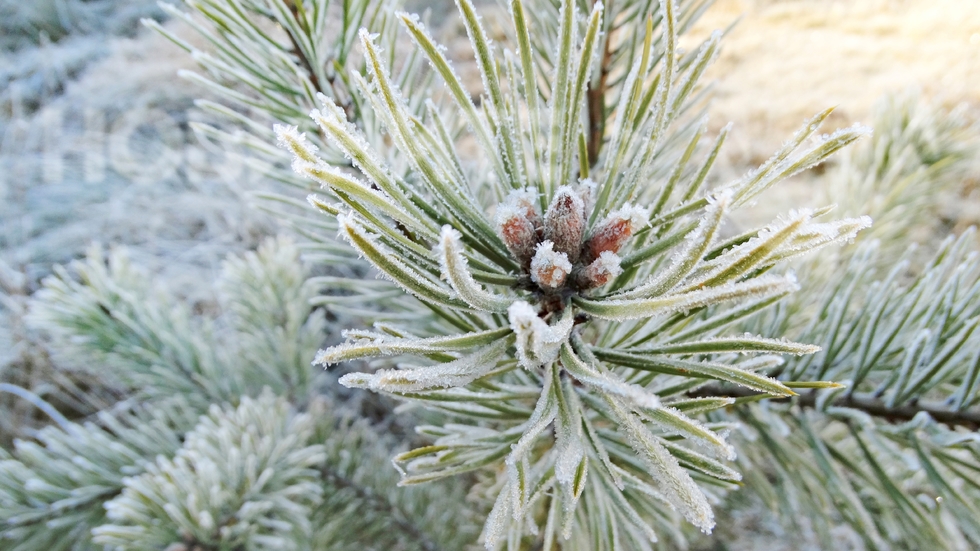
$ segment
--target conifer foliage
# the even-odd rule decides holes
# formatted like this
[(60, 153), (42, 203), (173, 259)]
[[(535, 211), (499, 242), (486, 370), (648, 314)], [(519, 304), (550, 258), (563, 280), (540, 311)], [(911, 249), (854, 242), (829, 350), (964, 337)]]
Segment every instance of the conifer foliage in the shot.
[[(654, 187), (659, 158), (669, 156), (674, 135), (687, 142), (683, 163), (692, 158), (704, 131), (672, 132), (698, 76), (710, 59), (711, 40), (686, 70), (677, 64), (677, 7), (669, 0), (659, 5), (660, 33), (647, 24), (642, 53), (633, 62), (613, 117), (620, 130), (593, 166), (581, 147), (584, 102), (605, 14), (602, 4), (596, 4), (580, 26), (577, 4), (563, 2), (549, 89), (532, 85), (542, 81), (531, 59), (518, 70), (516, 58), (532, 58), (529, 35), (535, 33), (520, 0), (510, 6), (519, 53), (502, 57), (492, 47), (470, 1), (457, 3), (484, 83), (482, 110), (474, 106), (441, 50), (415, 16), (398, 17), (452, 96), (443, 108), (431, 104), (425, 117), (414, 116), (381, 56), (376, 40), (365, 30), (359, 35), (368, 74), (357, 89), (373, 107), (409, 169), (397, 177), (384, 159), (395, 155), (372, 148), (335, 102), (321, 94), (322, 107), (311, 114), (324, 136), (350, 159), (360, 175), (340, 172), (317, 156), (317, 148), (293, 127), (278, 126), (280, 145), (294, 154), (293, 170), (316, 181), (342, 199), (334, 209), (341, 235), (387, 279), (432, 309), (442, 329), (423, 336), (396, 327), (350, 332), (346, 343), (321, 351), (315, 362), (326, 365), (373, 356), (414, 355), (434, 362), (345, 375), (340, 384), (396, 395), (448, 413), (453, 423), (421, 428), (434, 442), (395, 458), (408, 485), (496, 465), (503, 466), (499, 492), (482, 534), (488, 550), (542, 528), (547, 549), (554, 540), (590, 541), (583, 516), (601, 503), (609, 504), (598, 525), (616, 526), (599, 547), (614, 548), (620, 539), (641, 548), (656, 540), (664, 510), (674, 510), (704, 533), (715, 525), (708, 486), (737, 484), (741, 475), (724, 463), (736, 457), (723, 427), (705, 424), (697, 415), (732, 404), (723, 392), (706, 402), (682, 400), (683, 395), (716, 380), (774, 398), (794, 396), (793, 387), (837, 386), (834, 382), (777, 380), (764, 373), (783, 363), (782, 355), (812, 354), (818, 347), (752, 334), (721, 336), (696, 329), (699, 323), (722, 329), (743, 316), (747, 305), (767, 302), (799, 289), (793, 275), (777, 273), (785, 261), (831, 244), (852, 240), (869, 218), (826, 220), (829, 209), (794, 211), (753, 232), (725, 242), (721, 228), (725, 216), (779, 180), (818, 163), (868, 131), (855, 126), (806, 144), (830, 111), (815, 116), (762, 167), (738, 181), (710, 190), (701, 187), (711, 156), (690, 176), (676, 160), (671, 176)], [(454, 142), (443, 139), (443, 119), (463, 121), (479, 146), (490, 176), (479, 180), (463, 168)], [(654, 40), (663, 47), (658, 64), (651, 54)]]
[[(195, 55), (203, 73), (185, 75), (222, 99), (201, 103), (217, 122), (195, 127), (204, 140), (245, 147), (248, 161), (282, 184), (254, 195), (305, 238), (307, 257), (330, 267), (315, 278), (300, 264), (295, 244), (281, 239), (225, 266), (221, 317), (211, 321), (172, 307), (117, 255), (58, 272), (35, 299), (32, 319), (72, 352), (100, 364), (143, 406), (104, 413), (99, 424), (77, 425), (64, 419), (0, 461), (0, 534), (20, 549), (57, 548), (55, 536), (120, 549), (536, 549), (679, 549), (725, 522), (719, 512), (733, 492), (752, 493), (831, 549), (833, 524), (848, 523), (870, 549), (967, 548), (978, 546), (980, 387), (980, 276), (972, 233), (946, 240), (926, 266), (895, 258), (895, 205), (928, 204), (922, 190), (963, 159), (962, 127), (946, 123), (931, 143), (916, 124), (890, 123), (888, 133), (865, 141), (840, 169), (846, 215), (829, 205), (802, 205), (757, 228), (733, 230), (729, 217), (764, 197), (770, 187), (823, 161), (871, 132), (860, 125), (820, 134), (830, 110), (815, 114), (762, 165), (734, 181), (717, 183), (711, 172), (731, 127), (709, 137), (700, 79), (717, 54), (721, 32), (685, 53), (677, 42), (710, 2), (672, 0), (581, 3), (570, 0), (509, 0), (504, 41), (494, 44), (471, 0), (456, 3), (483, 86), (475, 94), (460, 80), (446, 52), (420, 18), (372, 0), (184, 0), (190, 12), (166, 8), (192, 24), (213, 50), (201, 51), (160, 25), (150, 24)], [(359, 408), (326, 399), (309, 363), (345, 367), (339, 382), (373, 406)], [(388, 397), (403, 405), (385, 412), (387, 426), (415, 428), (396, 444), (354, 414), (389, 406)], [(324, 309), (348, 325), (341, 343), (318, 350), (326, 329)], [(888, 219), (892, 227), (854, 246), (872, 222), (868, 215)], [(876, 199), (884, 174), (902, 185), (889, 202)], [(295, 191), (319, 188), (302, 212)], [(148, 442), (141, 427), (153, 427), (166, 437)]]

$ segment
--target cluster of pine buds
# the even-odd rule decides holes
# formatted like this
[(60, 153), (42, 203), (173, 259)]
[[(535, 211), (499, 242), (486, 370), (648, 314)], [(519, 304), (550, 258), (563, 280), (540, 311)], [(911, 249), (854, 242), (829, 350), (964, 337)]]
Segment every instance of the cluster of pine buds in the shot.
[[(648, 212), (640, 207), (626, 206), (610, 214), (587, 232), (587, 225), (592, 212), (592, 195), (596, 185), (589, 180), (585, 180), (574, 187), (566, 185), (558, 187), (543, 217), (537, 210), (538, 199), (533, 191), (526, 189), (515, 190), (496, 208), (496, 224), (498, 233), (525, 273), (523, 286), (548, 298), (566, 298), (577, 293), (602, 286), (610, 282), (621, 273), (619, 252), (629, 238), (647, 223)], [(551, 308), (561, 308), (564, 300), (547, 300)]]

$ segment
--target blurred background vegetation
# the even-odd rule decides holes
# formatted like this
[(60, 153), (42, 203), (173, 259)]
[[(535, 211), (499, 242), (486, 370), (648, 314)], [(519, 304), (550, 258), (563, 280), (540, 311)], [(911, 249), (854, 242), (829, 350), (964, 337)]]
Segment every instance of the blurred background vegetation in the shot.
[[(39, 333), (29, 321), (29, 301), (55, 266), (82, 258), (93, 242), (118, 251), (109, 253), (117, 276), (145, 282), (154, 300), (137, 306), (168, 313), (166, 305), (181, 304), (174, 330), (194, 333), (209, 323), (226, 343), (237, 334), (257, 335), (259, 329), (234, 326), (235, 304), (215, 282), (235, 276), (235, 264), (222, 264), (228, 255), (254, 251), (266, 237), (282, 231), (271, 217), (249, 204), (241, 189), (261, 189), (261, 176), (198, 141), (189, 123), (206, 118), (193, 103), (208, 91), (174, 75), (195, 65), (193, 59), (166, 39), (139, 26), (140, 18), (151, 17), (185, 38), (195, 40), (182, 22), (169, 20), (153, 0), (0, 0), (0, 382), (29, 390), (74, 421), (86, 421), (129, 396), (124, 383), (91, 364), (91, 356), (55, 352), (51, 335)], [(905, 203), (893, 220), (876, 220), (875, 232), (891, 232), (928, 244), (980, 222), (980, 130), (980, 3), (970, 0), (718, 0), (686, 36), (684, 45), (691, 48), (712, 31), (738, 21), (723, 43), (721, 56), (706, 76), (714, 81), (709, 111), (713, 133), (730, 121), (736, 121), (715, 177), (726, 181), (763, 162), (806, 116), (828, 105), (838, 105), (829, 127), (861, 122), (875, 127), (877, 137), (900, 133), (908, 138), (890, 152), (866, 145), (775, 190), (777, 199), (759, 205), (742, 224), (761, 222), (796, 205), (838, 200), (848, 178), (873, 178), (884, 183), (873, 197), (851, 197), (856, 205), (841, 204), (844, 211), (877, 202)], [(327, 408), (339, 411), (332, 425), (311, 428), (311, 446), (328, 438), (357, 440), (383, 466), (396, 441), (361, 423), (352, 437), (332, 431), (352, 426), (344, 409), (367, 411), (396, 437), (406, 429), (385, 422), (386, 402), (337, 395)], [(737, 498), (728, 522), (719, 522), (728, 549), (779, 549), (772, 540), (786, 532), (758, 502)], [(9, 451), (15, 439), (43, 438), (51, 418), (30, 401), (4, 391), (0, 395), (0, 443)], [(461, 24), (439, 17), (453, 11), (448, 2), (410, 1), (410, 10), (431, 10), (433, 22), (464, 80), (476, 90), (480, 83)], [(358, 501), (392, 509), (398, 531), (398, 501), (358, 493), (356, 484), (332, 505), (340, 510)], [(302, 335), (309, 311), (284, 324), (304, 344), (289, 353), (312, 357), (319, 338)], [(395, 476), (389, 472), (363, 485), (390, 488)], [(905, 166), (875, 161), (882, 155), (916, 158)], [(914, 181), (918, 203), (895, 199)], [(236, 349), (218, 363), (254, 356), (255, 351)], [(841, 527), (841, 549), (862, 545)], [(333, 316), (315, 322), (319, 331), (331, 336)], [(110, 150), (123, 144), (130, 155), (114, 158)], [(149, 453), (173, 453), (174, 444)], [(231, 411), (210, 413), (218, 422)], [(784, 548), (803, 549), (795, 540)], [(129, 263), (143, 272), (127, 273)]]

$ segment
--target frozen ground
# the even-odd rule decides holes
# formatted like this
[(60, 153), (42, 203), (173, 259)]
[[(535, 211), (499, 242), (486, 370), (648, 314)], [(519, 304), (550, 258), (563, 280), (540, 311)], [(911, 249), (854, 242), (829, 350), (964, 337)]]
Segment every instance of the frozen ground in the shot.
[[(66, 378), (64, 371), (77, 366), (53, 365), (40, 336), (32, 334), (22, 323), (25, 301), (54, 264), (80, 258), (89, 246), (127, 246), (134, 263), (155, 275), (202, 313), (213, 307), (213, 282), (227, 253), (254, 248), (261, 236), (274, 232), (271, 223), (247, 205), (240, 190), (252, 184), (249, 175), (223, 157), (200, 147), (186, 124), (194, 117), (193, 99), (203, 94), (174, 77), (177, 70), (191, 67), (192, 61), (173, 45), (138, 25), (139, 16), (159, 15), (152, 2), (98, 0), (86, 2), (4, 0), (0, 2), (0, 157), (0, 381), (24, 386), (45, 397), (70, 397), (70, 403), (55, 401), (63, 410), (82, 413), (106, 407), (91, 391), (84, 391), (86, 377), (76, 372)], [(42, 421), (28, 402), (0, 393), (0, 443)]]
[[(50, 265), (79, 257), (91, 242), (129, 246), (137, 262), (163, 274), (192, 295), (191, 281), (210, 281), (218, 260), (230, 251), (251, 247), (262, 233), (270, 231), (251, 210), (246, 209), (237, 190), (247, 184), (248, 175), (199, 146), (186, 125), (194, 116), (193, 99), (204, 94), (174, 76), (179, 69), (192, 67), (191, 59), (163, 38), (144, 31), (135, 38), (89, 35), (6, 54), (9, 58), (42, 60), (51, 67), (37, 70), (42, 75), (16, 79), (8, 86), (0, 147), (0, 208), (2, 261), (26, 273), (32, 283), (49, 270)], [(57, 84), (36, 86), (45, 79)], [(65, 66), (80, 66), (75, 72)]]
[[(973, 0), (718, 0), (693, 29), (684, 44), (694, 47), (694, 37), (702, 37), (739, 19), (729, 35), (723, 39), (721, 55), (705, 77), (714, 79), (714, 91), (709, 111), (711, 128), (718, 129), (730, 121), (735, 123), (726, 147), (722, 175), (732, 178), (766, 160), (805, 119), (826, 107), (837, 106), (825, 126), (830, 130), (857, 122), (869, 125), (874, 106), (885, 95), (917, 93), (926, 101), (950, 109), (965, 103), (965, 115), (975, 121), (980, 115), (980, 3)], [(791, 206), (846, 199), (827, 196), (827, 179), (818, 177), (823, 171), (812, 171), (774, 189), (753, 214), (766, 221)], [(948, 205), (949, 216), (957, 219), (959, 228), (980, 222), (976, 178), (962, 190), (969, 200)]]
[(980, 107), (980, 2), (961, 0), (718, 0), (691, 32), (691, 36), (702, 36), (740, 17), (741, 21), (723, 41), (722, 53), (706, 77), (717, 80), (710, 113), (716, 128), (735, 120), (736, 130), (742, 137), (728, 153), (735, 161), (759, 163), (805, 118), (826, 107), (838, 106), (830, 122), (842, 125), (868, 121), (874, 104), (882, 95), (915, 88), (934, 101), (950, 106), (966, 101)]

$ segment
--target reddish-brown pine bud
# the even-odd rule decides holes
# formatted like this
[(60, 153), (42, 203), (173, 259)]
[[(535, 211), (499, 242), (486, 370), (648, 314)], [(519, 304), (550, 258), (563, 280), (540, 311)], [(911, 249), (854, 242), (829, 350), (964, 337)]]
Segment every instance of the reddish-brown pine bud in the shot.
[(505, 201), (519, 211), (531, 224), (534, 228), (537, 235), (536, 243), (543, 238), (543, 225), (541, 217), (536, 207), (537, 199), (537, 194), (525, 188), (520, 190), (516, 190), (510, 193)]
[(618, 253), (628, 238), (641, 228), (647, 221), (648, 212), (642, 208), (634, 206), (626, 206), (608, 215), (605, 219), (595, 226), (588, 239), (582, 248), (582, 263), (587, 265), (598, 259), (603, 252)]
[(536, 246), (540, 238), (540, 217), (534, 207), (534, 196), (532, 192), (525, 190), (514, 190), (497, 208), (495, 218), (498, 232), (508, 249), (519, 262), (524, 270), (529, 269)]
[(542, 229), (541, 217), (537, 209), (537, 204), (538, 194), (534, 191), (528, 188), (523, 188), (511, 191), (505, 199), (504, 204), (509, 205), (519, 212), (531, 222), (539, 233)]
[(621, 260), (619, 256), (609, 251), (603, 251), (600, 256), (587, 266), (576, 269), (576, 274), (574, 279), (577, 287), (582, 290), (600, 287), (608, 283), (623, 272), (620, 263)]
[(531, 280), (545, 290), (554, 290), (560, 288), (564, 283), (567, 276), (572, 271), (572, 265), (565, 253), (555, 252), (552, 241), (543, 241), (537, 248), (530, 266)]
[(556, 251), (566, 254), (570, 262), (575, 263), (578, 259), (586, 224), (585, 207), (582, 197), (569, 186), (561, 186), (557, 190), (545, 215), (544, 228), (544, 239), (552, 242)]

